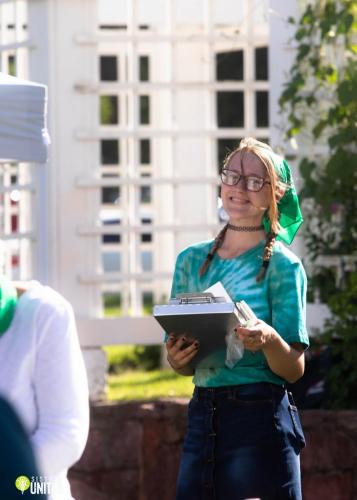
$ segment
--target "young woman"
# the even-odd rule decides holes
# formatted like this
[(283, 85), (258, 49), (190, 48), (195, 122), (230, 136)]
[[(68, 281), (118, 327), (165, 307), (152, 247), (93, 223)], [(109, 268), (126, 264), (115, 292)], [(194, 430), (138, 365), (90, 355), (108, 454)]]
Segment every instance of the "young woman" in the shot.
[[(89, 421), (88, 391), (86, 374), (78, 340), (73, 311), (69, 303), (60, 295), (52, 289), (37, 282), (15, 284), (0, 276), (0, 394), (4, 395), (16, 411), (28, 435), (35, 454), (42, 480), (49, 483), (48, 498), (52, 500), (72, 500), (69, 483), (67, 479), (67, 470), (80, 458), (87, 440)], [(23, 471), (19, 470), (17, 476), (23, 475)]]
[(169, 335), (166, 343), (169, 362), (175, 371), (183, 375), (194, 375), (195, 390), (188, 409), (188, 427), (183, 449), (177, 488), (177, 500), (237, 500), (256, 497), (266, 500), (301, 499), (301, 490), (299, 453), (305, 442), (297, 411), (291, 396), (286, 391), (284, 383), (297, 381), (304, 373), (304, 352), (309, 343), (305, 323), (306, 277), (301, 261), (278, 240), (290, 244), (302, 222), (298, 200), (287, 162), (264, 143), (249, 138), (241, 141), (240, 146), (227, 157), (221, 173), (221, 194), (223, 206), (229, 217), (229, 222), (213, 241), (199, 243), (189, 247), (178, 255), (172, 287), (172, 297), (184, 292), (201, 292), (218, 281), (222, 283), (234, 301), (245, 300), (259, 319), (250, 329), (237, 327), (236, 334), (244, 346), (244, 355), (233, 367), (197, 368), (194, 373), (189, 364), (198, 351), (199, 345), (193, 343), (187, 347), (187, 338)]

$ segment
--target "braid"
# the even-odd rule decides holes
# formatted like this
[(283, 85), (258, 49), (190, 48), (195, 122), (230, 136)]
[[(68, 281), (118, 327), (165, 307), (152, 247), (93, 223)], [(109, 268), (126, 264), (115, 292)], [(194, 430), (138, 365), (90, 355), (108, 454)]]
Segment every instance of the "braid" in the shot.
[(225, 234), (228, 228), (228, 224), (226, 224), (216, 237), (213, 244), (202, 265), (199, 271), (199, 277), (203, 276), (206, 272), (215, 254), (222, 245), (223, 243)]
[(256, 281), (259, 282), (263, 280), (264, 279), (269, 265), (277, 235), (273, 232), (269, 232), (267, 235), (266, 242), (263, 255), (263, 262), (260, 270), (256, 278)]

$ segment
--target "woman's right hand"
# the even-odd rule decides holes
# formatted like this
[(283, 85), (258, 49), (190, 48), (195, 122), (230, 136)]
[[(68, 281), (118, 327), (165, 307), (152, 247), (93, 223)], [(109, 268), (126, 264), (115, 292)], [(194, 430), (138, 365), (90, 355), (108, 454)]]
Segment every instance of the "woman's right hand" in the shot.
[(192, 368), (188, 366), (190, 362), (198, 352), (199, 342), (194, 340), (186, 347), (183, 346), (192, 340), (183, 335), (176, 337), (172, 334), (170, 334), (166, 343), (167, 354), (167, 358), (169, 363), (174, 370), (181, 374), (186, 375), (192, 375), (194, 372)]

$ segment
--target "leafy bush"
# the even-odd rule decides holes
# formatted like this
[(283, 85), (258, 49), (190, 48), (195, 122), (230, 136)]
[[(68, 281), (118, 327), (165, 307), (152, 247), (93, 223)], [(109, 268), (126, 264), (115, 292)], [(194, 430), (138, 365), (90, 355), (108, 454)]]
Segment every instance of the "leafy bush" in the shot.
[(149, 371), (157, 369), (160, 367), (161, 355), (161, 345), (137, 346), (125, 345), (127, 346), (108, 346), (104, 347), (104, 351), (106, 352), (108, 359), (110, 373), (119, 373), (128, 370), (140, 370)]
[[(357, 130), (355, 124), (357, 109), (356, 91), (357, 85), (357, 47), (355, 42), (357, 23), (357, 3), (351, 0), (320, 0), (308, 3), (299, 20), (289, 19), (296, 26), (295, 39), (297, 46), (296, 58), (291, 70), (291, 78), (287, 83), (280, 99), (281, 110), (288, 116), (287, 139), (298, 136), (311, 146), (310, 155), (302, 158), (299, 165), (304, 184), (302, 192), (305, 227), (304, 236), (313, 270), (310, 278), (309, 299), (317, 294), (330, 308), (333, 317), (325, 325), (322, 339), (331, 344), (334, 362), (328, 376), (329, 406), (336, 408), (351, 408), (357, 406), (357, 201)], [(314, 149), (316, 142), (320, 149)], [(329, 261), (326, 256), (333, 256)]]

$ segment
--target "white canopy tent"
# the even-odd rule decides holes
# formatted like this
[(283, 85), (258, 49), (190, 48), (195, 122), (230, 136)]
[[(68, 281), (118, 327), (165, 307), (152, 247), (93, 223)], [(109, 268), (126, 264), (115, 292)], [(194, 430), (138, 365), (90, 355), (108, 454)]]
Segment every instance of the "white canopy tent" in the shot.
[(47, 90), (46, 86), (29, 81), (23, 80), (0, 73), (0, 159), (5, 160), (44, 163), (47, 161), (47, 152), (49, 141), (49, 137), (46, 124)]

